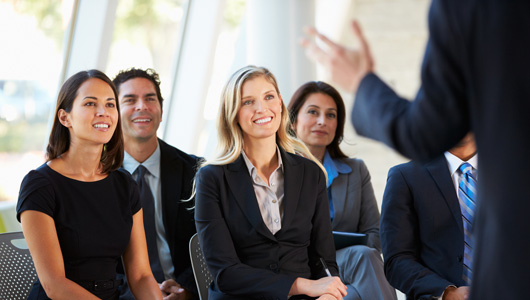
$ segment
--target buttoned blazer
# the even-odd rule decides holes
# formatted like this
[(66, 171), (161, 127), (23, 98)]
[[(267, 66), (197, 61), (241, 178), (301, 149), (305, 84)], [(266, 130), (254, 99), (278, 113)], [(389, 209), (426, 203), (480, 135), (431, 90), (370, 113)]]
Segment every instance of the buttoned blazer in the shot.
[(332, 223), (333, 230), (337, 231), (366, 233), (368, 236), (368, 246), (381, 251), (379, 232), (380, 215), (371, 181), (371, 177), (365, 164), (361, 159), (348, 158), (340, 160), (346, 164), (353, 170), (346, 174), (340, 173), (333, 181), (330, 187), (331, 191), (331, 196), (334, 208), (334, 217)]
[(448, 285), (462, 286), (464, 240), (463, 225), (459, 202), (446, 160), (444, 156), (440, 157), (424, 165), (414, 162), (410, 162), (396, 166), (390, 169), (383, 199), (381, 223), (381, 233), (383, 252), (385, 259), (385, 274), (390, 284), (407, 295), (407, 299), (427, 299), (440, 296)]
[(191, 238), (196, 232), (192, 209), (193, 205), (193, 201), (187, 202), (181, 202), (191, 196), (193, 182), (199, 158), (195, 156), (187, 154), (159, 139), (160, 151), (161, 151), (160, 164), (161, 192), (163, 222), (174, 268), (174, 275), (177, 282), (187, 289), (196, 293), (196, 286), (191, 265), (189, 251), (189, 242)]
[(274, 236), (263, 221), (254, 191), (250, 174), (242, 156), (234, 162), (227, 165), (207, 165), (198, 171), (196, 181), (196, 201), (195, 218), (201, 247), (214, 280), (209, 291), (209, 299), (286, 299), (291, 286), (297, 277), (317, 279), (326, 275), (319, 261), (320, 257), (324, 258), (332, 274), (338, 274), (332, 237), (327, 193), (324, 174), (314, 162), (300, 156), (288, 153), (280, 149), (284, 170), (284, 190), (282, 228)]
[(415, 101), (410, 102), (398, 96), (373, 73), (363, 79), (357, 91), (352, 117), (356, 129), (359, 134), (378, 139), (408, 157), (425, 162), (436, 157), (452, 147), (470, 131), (475, 134), (480, 164), (476, 212), (474, 220), (474, 240), (473, 275), (471, 289), (471, 299), (523, 299), (528, 297), (528, 283), (530, 279), (530, 247), (528, 215), (530, 208), (530, 191), (527, 178), (530, 171), (530, 158), (527, 153), (530, 148), (530, 87), (528, 76), (530, 68), (530, 20), (530, 1), (524, 0), (505, 1), (501, 0), (433, 0), (429, 14), (429, 37), (422, 68), (421, 87)]

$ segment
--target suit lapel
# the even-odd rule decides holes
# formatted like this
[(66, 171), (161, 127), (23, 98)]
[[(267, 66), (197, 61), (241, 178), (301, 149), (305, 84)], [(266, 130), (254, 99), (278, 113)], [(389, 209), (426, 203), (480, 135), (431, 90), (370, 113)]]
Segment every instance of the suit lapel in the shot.
[(335, 214), (332, 223), (332, 227), (336, 226), (341, 221), (343, 214), (346, 210), (345, 208), (346, 202), (346, 192), (348, 187), (347, 184), (348, 176), (337, 176), (333, 181), (331, 190), (332, 196), (331, 195)]
[(446, 163), (445, 157), (442, 154), (442, 156), (434, 160), (426, 165), (428, 171), (436, 183), (448, 206), (459, 228), (463, 235), (463, 226), (460, 205), (456, 194), (454, 185)]
[(169, 245), (173, 245), (176, 229), (174, 225), (177, 223), (168, 220), (179, 217), (175, 215), (178, 211), (180, 200), (181, 190), (179, 174), (182, 174), (182, 165), (180, 161), (171, 155), (169, 146), (159, 139), (161, 154), (160, 165), (162, 208), (163, 220), (166, 231), (166, 238)]
[(226, 166), (225, 172), (228, 184), (230, 189), (234, 195), (236, 201), (245, 215), (256, 231), (270, 239), (275, 241), (276, 239), (267, 227), (264, 222), (260, 211), (250, 175), (243, 158), (241, 154), (238, 159), (232, 163)]
[(283, 199), (284, 213), (282, 221), (282, 228), (288, 228), (296, 213), (301, 192), (303, 181), (304, 168), (302, 164), (296, 162), (290, 155), (280, 148), (280, 152), (282, 157), (282, 161), (284, 165), (284, 197)]

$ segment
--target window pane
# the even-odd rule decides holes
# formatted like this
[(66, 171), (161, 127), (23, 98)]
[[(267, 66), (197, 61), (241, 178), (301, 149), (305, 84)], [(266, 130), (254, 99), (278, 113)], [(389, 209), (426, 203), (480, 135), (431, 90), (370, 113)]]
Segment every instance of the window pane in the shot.
[(153, 68), (160, 74), (162, 95), (169, 100), (170, 84), (174, 56), (177, 50), (179, 40), (179, 27), (183, 18), (186, 0), (121, 0), (118, 5), (113, 38), (110, 50), (108, 65), (106, 73), (112, 78), (121, 70), (133, 67), (140, 68)]
[(237, 48), (238, 41), (241, 37), (246, 4), (246, 0), (227, 0), (223, 14), (222, 21), (217, 39), (216, 48), (211, 75), (204, 107), (203, 116), (206, 125), (200, 134), (197, 140), (197, 155), (205, 157), (211, 157), (215, 154), (217, 142), (216, 117), (218, 112), (220, 95), (225, 84), (232, 72), (245, 65), (246, 61), (246, 57), (241, 54), (241, 50)]
[(24, 175), (44, 162), (44, 149), (48, 136), (48, 119), (53, 112), (62, 62), (63, 37), (71, 16), (73, 1), (14, 0), (0, 0), (0, 70), (0, 201), (16, 201), (20, 184)]

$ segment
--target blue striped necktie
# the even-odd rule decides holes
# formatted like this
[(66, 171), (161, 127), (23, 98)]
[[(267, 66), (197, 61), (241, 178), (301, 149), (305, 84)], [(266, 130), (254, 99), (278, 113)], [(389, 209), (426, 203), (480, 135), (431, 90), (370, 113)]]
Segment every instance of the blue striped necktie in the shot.
[(463, 273), (463, 280), (469, 285), (471, 281), (472, 273), (472, 255), (473, 243), (471, 233), (473, 222), (477, 189), (476, 190), (477, 182), (472, 172), (473, 168), (469, 163), (465, 162), (458, 168), (462, 175), (459, 185), (459, 189), (458, 193), (462, 216), (463, 220), (464, 236), (465, 247), (464, 248)]

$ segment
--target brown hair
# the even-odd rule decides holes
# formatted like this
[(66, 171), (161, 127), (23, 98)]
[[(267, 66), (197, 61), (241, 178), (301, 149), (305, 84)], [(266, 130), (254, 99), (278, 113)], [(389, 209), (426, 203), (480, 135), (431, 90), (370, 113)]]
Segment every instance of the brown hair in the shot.
[[(338, 145), (343, 141), (345, 118), (345, 106), (342, 98), (339, 92), (329, 84), (321, 81), (310, 81), (298, 88), (292, 97), (288, 107), (292, 124), (296, 124), (297, 120), (297, 116), (301, 108), (304, 104), (309, 95), (316, 93), (321, 93), (330, 96), (337, 106), (337, 126), (334, 139), (326, 148), (332, 158), (347, 158)], [(292, 127), (288, 130), (292, 135), (296, 136), (296, 132)]]
[(116, 101), (116, 107), (118, 111), (118, 123), (113, 135), (108, 143), (104, 145), (100, 160), (101, 164), (101, 169), (104, 174), (117, 169), (122, 165), (124, 153), (124, 148), (121, 125), (119, 114), (118, 94), (114, 85), (110, 79), (102, 72), (98, 70), (93, 69), (79, 72), (67, 79), (60, 89), (57, 101), (54, 120), (50, 134), (46, 152), (46, 157), (47, 161), (57, 158), (68, 150), (70, 145), (70, 134), (68, 129), (60, 123), (58, 116), (58, 112), (62, 109), (69, 113), (71, 110), (79, 89), (84, 82), (92, 78), (96, 78), (105, 82), (112, 88)]
[(119, 95), (120, 88), (123, 83), (131, 79), (138, 78), (143, 78), (147, 79), (153, 83), (160, 106), (162, 109), (163, 100), (164, 100), (161, 94), (159, 74), (153, 69), (149, 68), (145, 70), (140, 69), (136, 68), (132, 68), (120, 71), (113, 80), (114, 85), (115, 85)]

